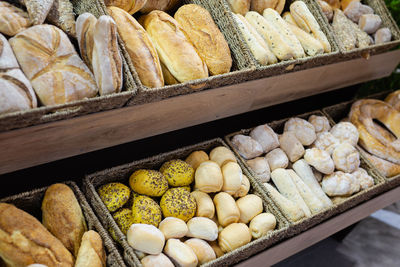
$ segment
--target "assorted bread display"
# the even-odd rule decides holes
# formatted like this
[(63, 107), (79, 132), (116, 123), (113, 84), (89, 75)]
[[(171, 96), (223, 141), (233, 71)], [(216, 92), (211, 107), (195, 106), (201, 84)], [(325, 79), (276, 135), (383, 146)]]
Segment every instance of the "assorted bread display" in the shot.
[(392, 34), (390, 29), (382, 25), (382, 18), (378, 15), (375, 12), (370, 6), (363, 4), (361, 0), (341, 1), (331, 1), (317, 0), (327, 18), (332, 25), (333, 30), (340, 42), (342, 49), (349, 51), (358, 48), (364, 48), (374, 44), (381, 44), (392, 41)]
[(309, 217), (333, 207), (335, 203), (340, 203), (347, 197), (374, 186), (375, 182), (365, 169), (360, 167), (360, 156), (356, 146), (360, 135), (356, 127), (349, 122), (342, 122), (332, 127), (325, 116), (311, 115), (307, 121), (301, 118), (291, 118), (284, 123), (283, 133), (279, 135), (267, 124), (258, 126), (250, 131), (249, 135), (237, 134), (230, 139), (232, 145), (239, 154), (247, 163), (261, 183), (263, 183), (269, 195), (281, 209), (284, 214), (292, 221), (297, 221), (305, 217)]
[[(286, 1), (228, 1), (232, 11), (233, 18), (237, 26), (255, 59), (262, 65), (274, 64), (280, 61), (303, 58), (307, 56), (315, 56), (319, 54), (328, 53), (332, 51), (332, 47), (317, 21), (307, 6), (303, 1), (295, 1), (290, 4), (290, 10), (281, 15)], [(241, 4), (247, 2), (245, 6)]]
[(42, 223), (36, 218), (11, 204), (5, 203), (0, 203), (0, 259), (8, 266), (27, 266), (33, 264), (42, 264), (49, 267), (57, 266), (102, 267), (106, 266), (106, 256), (102, 239), (98, 233), (92, 230), (88, 231), (86, 221), (79, 203), (70, 187), (65, 184), (54, 184), (46, 190), (41, 206), (42, 216)]
[(217, 146), (208, 154), (203, 150), (193, 151), (185, 160), (177, 159), (170, 160), (161, 165), (160, 170), (140, 169), (133, 172), (129, 179), (129, 186), (117, 182), (105, 184), (98, 188), (98, 193), (104, 204), (113, 215), (114, 219), (122, 232), (127, 236), (127, 241), (137, 253), (144, 266), (175, 266), (194, 266), (206, 263), (266, 235), (276, 227), (277, 222), (274, 215), (266, 211), (261, 197), (256, 194), (250, 185), (249, 178), (244, 174), (233, 153), (226, 146)]

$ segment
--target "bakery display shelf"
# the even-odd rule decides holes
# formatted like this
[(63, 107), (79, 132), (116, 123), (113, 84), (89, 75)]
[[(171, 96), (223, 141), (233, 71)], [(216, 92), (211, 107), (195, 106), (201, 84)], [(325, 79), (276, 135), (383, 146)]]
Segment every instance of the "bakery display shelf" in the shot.
[(0, 174), (6, 173), (85, 153), (137, 140), (223, 118), (306, 97), (364, 82), (389, 76), (400, 62), (400, 49), (372, 56), (368, 60), (363, 58), (355, 59), (285, 74), (222, 87), (185, 95), (171, 97), (158, 102), (132, 106), (34, 126), (0, 133)]
[(284, 241), (234, 266), (241, 267), (250, 266), (255, 267), (260, 266), (270, 266), (279, 262), (301, 251), (326, 238), (363, 219), (376, 211), (392, 204), (400, 200), (400, 187), (397, 187), (372, 199), (322, 223), (302, 233)]

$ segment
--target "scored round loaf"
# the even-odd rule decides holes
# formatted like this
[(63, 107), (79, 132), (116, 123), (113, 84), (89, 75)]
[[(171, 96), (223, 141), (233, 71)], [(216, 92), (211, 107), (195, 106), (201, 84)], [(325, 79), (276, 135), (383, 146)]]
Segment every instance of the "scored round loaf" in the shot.
[(232, 60), (229, 46), (221, 32), (214, 22), (214, 21), (209, 12), (201, 6), (194, 4), (187, 4), (180, 7), (174, 16), (175, 19), (181, 26), (191, 42), (199, 53), (200, 56), (205, 62), (211, 75), (217, 75), (227, 73), (229, 72), (232, 66)]

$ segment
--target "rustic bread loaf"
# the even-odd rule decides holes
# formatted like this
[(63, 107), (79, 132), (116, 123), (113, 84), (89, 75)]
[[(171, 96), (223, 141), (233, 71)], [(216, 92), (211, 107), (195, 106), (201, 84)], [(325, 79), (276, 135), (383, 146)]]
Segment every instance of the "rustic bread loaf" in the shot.
[(31, 25), (31, 23), (26, 12), (6, 2), (2, 1), (0, 3), (0, 33), (2, 33), (9, 36), (13, 36), (25, 29)]
[(75, 267), (106, 267), (106, 256), (105, 251), (103, 246), (103, 242), (100, 236), (97, 232), (91, 230), (83, 234), (82, 240), (76, 260)]
[(76, 27), (77, 37), (81, 58), (93, 72), (92, 63), (92, 58), (94, 43), (93, 37), (94, 31), (97, 21), (96, 17), (90, 13), (84, 13), (77, 17), (76, 23)]

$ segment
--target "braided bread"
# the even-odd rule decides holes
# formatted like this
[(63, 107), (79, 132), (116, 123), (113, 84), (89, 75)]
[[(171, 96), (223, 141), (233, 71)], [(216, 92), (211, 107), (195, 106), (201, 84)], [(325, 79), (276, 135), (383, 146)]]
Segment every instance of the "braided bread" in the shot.
[[(400, 136), (400, 113), (391, 106), (383, 101), (370, 99), (363, 100), (360, 100), (354, 103), (351, 109), (349, 116), (350, 121), (356, 126), (360, 134), (360, 145), (371, 154), (380, 158), (396, 164), (400, 164), (400, 140), (398, 139)], [(375, 123), (374, 119), (379, 121), (389, 129), (395, 136), (382, 127)]]
[(386, 102), (393, 106), (396, 110), (400, 112), (400, 90), (398, 90), (390, 94), (386, 97), (385, 102)]

